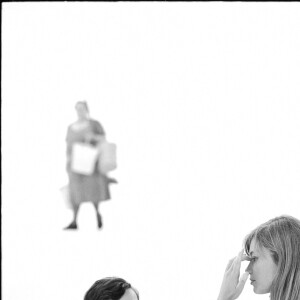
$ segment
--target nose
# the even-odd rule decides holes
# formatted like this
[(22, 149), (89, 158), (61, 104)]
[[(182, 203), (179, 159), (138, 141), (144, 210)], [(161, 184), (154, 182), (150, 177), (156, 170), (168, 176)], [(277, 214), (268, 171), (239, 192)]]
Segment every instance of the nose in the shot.
[(252, 272), (252, 262), (250, 262), (247, 267), (245, 271), (249, 273), (250, 275)]

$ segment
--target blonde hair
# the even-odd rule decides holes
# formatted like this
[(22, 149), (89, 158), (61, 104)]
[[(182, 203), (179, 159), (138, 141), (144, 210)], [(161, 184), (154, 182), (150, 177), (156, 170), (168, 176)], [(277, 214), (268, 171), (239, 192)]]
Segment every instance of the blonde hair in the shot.
[(272, 219), (254, 229), (245, 239), (245, 251), (249, 256), (250, 245), (252, 240), (255, 239), (259, 246), (263, 247), (269, 250), (275, 263), (278, 267), (278, 271), (271, 286), (270, 297), (271, 300), (300, 300), (300, 221), (294, 217), (288, 216), (281, 216)]

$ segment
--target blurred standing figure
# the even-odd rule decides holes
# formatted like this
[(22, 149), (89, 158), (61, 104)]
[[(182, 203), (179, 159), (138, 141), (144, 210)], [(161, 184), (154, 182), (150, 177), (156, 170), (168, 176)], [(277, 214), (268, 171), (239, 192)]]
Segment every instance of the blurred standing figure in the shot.
[(92, 202), (95, 208), (98, 228), (102, 228), (102, 220), (99, 211), (99, 202), (110, 199), (109, 183), (116, 183), (116, 181), (99, 172), (98, 163), (97, 161), (94, 171), (91, 175), (84, 175), (73, 172), (71, 168), (72, 158), (72, 148), (74, 143), (85, 143), (96, 146), (99, 143), (105, 139), (105, 133), (103, 128), (99, 122), (90, 118), (88, 106), (85, 101), (78, 101), (75, 106), (79, 119), (68, 127), (66, 140), (67, 146), (67, 170), (69, 178), (69, 189), (70, 201), (73, 211), (73, 219), (71, 223), (63, 229), (77, 229), (77, 218), (79, 207), (82, 202)]
[(96, 281), (85, 294), (84, 300), (139, 300), (139, 295), (137, 290), (131, 286), (132, 285), (124, 280), (125, 279), (114, 277), (109, 277)]

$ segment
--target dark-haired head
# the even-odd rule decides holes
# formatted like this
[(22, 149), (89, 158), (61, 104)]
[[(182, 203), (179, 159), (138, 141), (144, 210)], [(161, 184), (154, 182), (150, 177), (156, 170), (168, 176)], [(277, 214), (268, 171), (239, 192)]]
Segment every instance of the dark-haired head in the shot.
[(139, 295), (137, 290), (131, 286), (132, 285), (124, 280), (125, 279), (114, 277), (109, 277), (96, 281), (85, 294), (84, 300), (120, 300), (123, 296), (127, 299), (133, 300), (133, 297), (138, 300), (139, 299)]

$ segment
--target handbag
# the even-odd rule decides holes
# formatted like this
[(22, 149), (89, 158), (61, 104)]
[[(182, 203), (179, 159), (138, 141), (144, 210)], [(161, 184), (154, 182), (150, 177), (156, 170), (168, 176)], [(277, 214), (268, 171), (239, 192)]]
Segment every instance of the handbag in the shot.
[(98, 166), (100, 173), (105, 174), (116, 169), (117, 168), (116, 151), (116, 144), (105, 141), (103, 141), (99, 146), (99, 161)]
[(65, 185), (63, 186), (59, 189), (62, 197), (67, 208), (71, 209), (73, 208), (70, 198), (70, 192), (69, 185)]
[(96, 162), (99, 156), (99, 152), (98, 147), (93, 146), (89, 144), (83, 143), (74, 143), (72, 148), (72, 152), (71, 169), (73, 172), (85, 175), (90, 175), (94, 172), (95, 168)]

